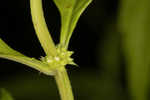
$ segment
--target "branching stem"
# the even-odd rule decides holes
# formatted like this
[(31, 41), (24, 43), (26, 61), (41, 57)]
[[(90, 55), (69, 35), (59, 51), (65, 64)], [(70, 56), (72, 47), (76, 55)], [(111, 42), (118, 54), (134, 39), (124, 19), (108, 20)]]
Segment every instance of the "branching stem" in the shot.
[[(37, 36), (46, 54), (46, 56), (55, 56), (57, 55), (57, 51), (54, 43), (48, 30), (44, 17), (42, 6), (42, 0), (30, 0), (31, 12), (33, 22), (36, 33)], [(58, 86), (58, 88), (61, 98), (61, 100), (74, 100), (71, 87), (70, 82), (68, 76), (68, 75), (64, 66), (63, 67), (59, 66), (61, 67), (57, 70), (55, 75), (54, 75), (56, 82)]]

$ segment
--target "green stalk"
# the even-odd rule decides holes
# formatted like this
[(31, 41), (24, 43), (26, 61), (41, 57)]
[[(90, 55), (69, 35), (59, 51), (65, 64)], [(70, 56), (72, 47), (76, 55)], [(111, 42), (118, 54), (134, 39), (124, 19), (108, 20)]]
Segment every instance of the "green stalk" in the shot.
[(56, 50), (55, 45), (48, 30), (45, 20), (43, 12), (42, 4), (42, 0), (30, 0), (31, 11), (32, 19), (36, 33), (39, 40), (47, 56), (55, 56), (56, 54)]
[(55, 76), (55, 78), (59, 91), (60, 97), (61, 95), (61, 100), (74, 100), (74, 99), (71, 86), (70, 83), (70, 79), (69, 81), (68, 75), (65, 68), (63, 66), (62, 69), (58, 70)]
[[(42, 0), (30, 0), (31, 12), (33, 22), (36, 33), (39, 40), (47, 56), (56, 56), (57, 54), (56, 48), (54, 43), (51, 37), (46, 24), (44, 17), (42, 6)], [(61, 67), (56, 70), (56, 74), (54, 75), (56, 82), (58, 86), (58, 88), (61, 98), (61, 100), (74, 100), (72, 92), (72, 90), (68, 76), (67, 72), (66, 71), (65, 67), (63, 67), (59, 66)]]

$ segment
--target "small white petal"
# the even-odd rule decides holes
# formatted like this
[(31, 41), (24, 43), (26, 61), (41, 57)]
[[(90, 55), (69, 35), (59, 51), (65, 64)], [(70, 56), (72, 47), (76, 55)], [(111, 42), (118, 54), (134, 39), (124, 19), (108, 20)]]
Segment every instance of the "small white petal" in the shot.
[(55, 60), (58, 61), (61, 59), (59, 57), (55, 57)]
[(47, 62), (49, 63), (54, 62), (50, 59), (48, 59)]

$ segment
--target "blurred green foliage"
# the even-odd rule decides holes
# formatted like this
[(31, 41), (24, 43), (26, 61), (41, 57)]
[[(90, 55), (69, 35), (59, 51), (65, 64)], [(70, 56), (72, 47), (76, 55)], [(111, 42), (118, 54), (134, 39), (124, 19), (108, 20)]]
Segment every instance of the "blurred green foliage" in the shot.
[(4, 89), (0, 89), (0, 100), (13, 100), (11, 95)]
[(149, 10), (150, 12), (150, 5), (149, 7), (150, 1), (148, 0), (123, 0), (121, 3), (122, 8), (121, 6), (119, 17), (119, 22), (118, 20), (120, 30), (122, 37), (124, 54), (126, 59), (127, 73), (128, 83), (129, 91), (131, 95), (132, 100), (149, 100), (148, 95), (149, 95), (148, 90), (149, 92), (149, 81), (150, 61), (150, 27), (150, 15)]

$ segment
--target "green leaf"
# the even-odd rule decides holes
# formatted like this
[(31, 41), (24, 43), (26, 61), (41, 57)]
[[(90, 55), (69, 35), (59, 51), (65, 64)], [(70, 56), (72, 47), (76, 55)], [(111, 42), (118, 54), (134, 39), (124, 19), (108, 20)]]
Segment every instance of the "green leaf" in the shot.
[(14, 50), (7, 45), (1, 38), (0, 41), (0, 58), (4, 58), (6, 59), (15, 61), (29, 66), (32, 68), (33, 68), (39, 71), (45, 73), (43, 74), (52, 75), (53, 73), (53, 68), (46, 63), (44, 63), (41, 61), (34, 58), (31, 58), (24, 55), (20, 53), (15, 50)]
[(0, 100), (13, 100), (13, 99), (9, 92), (8, 92), (4, 89), (0, 89)]
[(14, 55), (23, 56), (22, 54), (16, 51), (11, 48), (0, 38), (0, 54), (10, 54)]
[(93, 0), (54, 0), (54, 1), (60, 12), (61, 18), (61, 29), (60, 44), (65, 48), (67, 48), (69, 43), (69, 41), (73, 32), (74, 29), (76, 25), (78, 20), (82, 13), (92, 1)]

